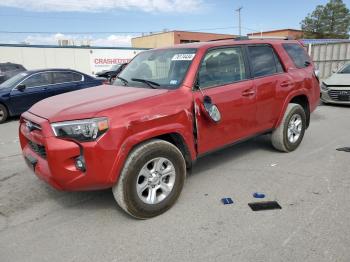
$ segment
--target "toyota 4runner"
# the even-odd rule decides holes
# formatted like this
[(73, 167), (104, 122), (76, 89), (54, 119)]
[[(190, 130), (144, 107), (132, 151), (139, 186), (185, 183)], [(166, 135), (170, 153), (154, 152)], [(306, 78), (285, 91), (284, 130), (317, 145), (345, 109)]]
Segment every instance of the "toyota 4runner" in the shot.
[(19, 136), (25, 160), (38, 176), (57, 189), (70, 191), (91, 190), (111, 188), (119, 206), (132, 216), (143, 219), (153, 217), (166, 211), (175, 203), (183, 187), (187, 170), (197, 158), (202, 155), (257, 135), (271, 133), (272, 145), (279, 151), (290, 152), (298, 147), (310, 122), (310, 114), (318, 106), (320, 95), (319, 83), (312, 62), (299, 42), (286, 40), (224, 40), (218, 41), (180, 45), (170, 48), (156, 49), (143, 52), (136, 56), (117, 78), (113, 85), (97, 87), (60, 95), (43, 100), (24, 113), (20, 119)]

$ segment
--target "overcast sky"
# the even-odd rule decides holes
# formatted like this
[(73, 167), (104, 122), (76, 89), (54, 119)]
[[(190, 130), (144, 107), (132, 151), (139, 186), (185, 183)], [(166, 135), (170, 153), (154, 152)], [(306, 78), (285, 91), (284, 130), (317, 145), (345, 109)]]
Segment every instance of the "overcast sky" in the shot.
[[(162, 31), (163, 29), (174, 30), (198, 30), (208, 32), (238, 34), (238, 21), (237, 14), (234, 10), (242, 6), (242, 20), (243, 34), (255, 31), (285, 28), (300, 29), (300, 21), (319, 4), (325, 4), (328, 0), (296, 0), (290, 1), (270, 0), (156, 0), (48, 0), (0, 0), (0, 38), (0, 43), (12, 43), (27, 42), (31, 44), (57, 44), (57, 40), (62, 38), (77, 39), (91, 39), (92, 45), (105, 46), (130, 46), (131, 37), (138, 36), (142, 33)], [(350, 6), (350, 0), (345, 0), (346, 5)], [(18, 33), (1, 33), (5, 31)], [(47, 32), (40, 34), (36, 32)]]

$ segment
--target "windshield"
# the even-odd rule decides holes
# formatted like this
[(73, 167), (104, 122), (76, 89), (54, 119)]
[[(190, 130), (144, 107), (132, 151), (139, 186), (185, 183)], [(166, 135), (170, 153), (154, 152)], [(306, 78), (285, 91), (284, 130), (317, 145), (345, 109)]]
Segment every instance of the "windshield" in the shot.
[(350, 64), (345, 65), (341, 70), (340, 69), (338, 73), (345, 74), (350, 74)]
[(116, 85), (126, 85), (136, 87), (150, 87), (150, 85), (156, 88), (175, 89), (180, 86), (195, 55), (197, 49), (191, 48), (172, 48), (170, 49), (165, 49), (145, 51), (136, 56), (121, 73), (113, 84)]
[(0, 88), (9, 87), (11, 87), (15, 85), (15, 84), (29, 74), (27, 72), (23, 72), (21, 73), (20, 73), (10, 78), (1, 84), (0, 83)]

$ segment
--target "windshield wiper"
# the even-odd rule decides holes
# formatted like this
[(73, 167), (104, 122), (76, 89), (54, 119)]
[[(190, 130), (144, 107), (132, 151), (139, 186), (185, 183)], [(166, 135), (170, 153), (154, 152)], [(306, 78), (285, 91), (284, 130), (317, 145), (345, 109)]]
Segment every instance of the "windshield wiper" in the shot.
[(141, 82), (146, 84), (150, 87), (154, 89), (157, 89), (156, 86), (160, 86), (161, 85), (157, 83), (149, 80), (136, 78), (132, 78), (131, 80), (137, 82)]
[(119, 76), (116, 76), (116, 78), (121, 80), (124, 84), (126, 87), (128, 84), (128, 80), (126, 80), (126, 79)]

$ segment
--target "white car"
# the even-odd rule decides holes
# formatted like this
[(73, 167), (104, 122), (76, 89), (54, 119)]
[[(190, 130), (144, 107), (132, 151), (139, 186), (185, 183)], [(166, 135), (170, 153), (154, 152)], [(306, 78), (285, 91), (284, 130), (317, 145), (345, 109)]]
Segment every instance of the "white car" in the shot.
[(321, 83), (321, 101), (325, 103), (350, 104), (350, 63), (347, 63), (338, 70), (332, 75)]

